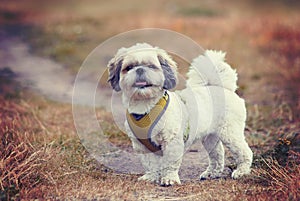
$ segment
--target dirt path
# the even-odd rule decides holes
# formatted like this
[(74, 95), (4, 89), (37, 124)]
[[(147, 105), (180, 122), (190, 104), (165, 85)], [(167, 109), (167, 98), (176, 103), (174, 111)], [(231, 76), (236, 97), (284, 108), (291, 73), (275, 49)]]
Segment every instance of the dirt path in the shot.
[[(17, 79), (24, 87), (29, 88), (52, 100), (67, 103), (72, 103), (72, 96), (74, 85), (76, 75), (72, 74), (63, 67), (64, 66), (50, 59), (37, 56), (30, 53), (29, 44), (27, 44), (17, 37), (11, 38), (6, 36), (2, 36), (0, 42), (0, 56), (1, 64), (0, 68), (9, 68), (17, 75)], [(94, 91), (90, 92), (95, 88), (95, 82), (93, 82), (87, 76), (86, 80), (80, 80), (80, 88), (77, 92), (78, 99), (74, 100), (75, 104), (87, 105), (91, 104), (89, 96)], [(104, 89), (98, 94), (97, 100), (101, 100), (108, 98)], [(104, 102), (100, 103), (103, 105)]]

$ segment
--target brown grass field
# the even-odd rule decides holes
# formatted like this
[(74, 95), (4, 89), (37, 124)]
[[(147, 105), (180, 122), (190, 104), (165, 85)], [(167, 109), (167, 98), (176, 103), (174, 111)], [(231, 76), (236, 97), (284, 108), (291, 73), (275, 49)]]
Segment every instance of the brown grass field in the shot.
[[(171, 187), (162, 187), (155, 184), (136, 181), (139, 175), (118, 173), (100, 164), (90, 156), (81, 143), (77, 135), (73, 120), (71, 104), (52, 101), (18, 82), (14, 73), (6, 66), (0, 66), (0, 200), (183, 200), (300, 200), (300, 194), (300, 16), (299, 12), (300, 4), (295, 0), (197, 1), (169, 0), (145, 2), (137, 0), (123, 1), (119, 0), (105, 1), (73, 1), (3, 0), (0, 4), (0, 40), (6, 41), (7, 32), (12, 37), (18, 37), (30, 45), (30, 52), (36, 56), (48, 58), (63, 65), (69, 72), (75, 74), (88, 54), (103, 41), (117, 34), (134, 29), (152, 27), (169, 29), (187, 35), (207, 49), (219, 49), (227, 52), (227, 61), (239, 72), (239, 86), (238, 93), (246, 100), (248, 115), (245, 133), (248, 142), (254, 153), (252, 174), (239, 180), (233, 180), (228, 177), (220, 179), (200, 181), (196, 178)], [(111, 126), (106, 130), (112, 141), (117, 144), (129, 143), (123, 133), (117, 132), (115, 127)], [(99, 116), (108, 115), (103, 111), (99, 110)], [(108, 124), (113, 123), (111, 118), (107, 118)]]

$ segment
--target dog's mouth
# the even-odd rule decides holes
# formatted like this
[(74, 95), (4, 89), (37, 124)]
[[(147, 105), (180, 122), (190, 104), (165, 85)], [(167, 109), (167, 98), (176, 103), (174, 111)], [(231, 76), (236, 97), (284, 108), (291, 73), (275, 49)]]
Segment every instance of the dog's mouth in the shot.
[(138, 81), (134, 83), (133, 87), (140, 88), (141, 89), (151, 87), (155, 85), (149, 83), (145, 81)]

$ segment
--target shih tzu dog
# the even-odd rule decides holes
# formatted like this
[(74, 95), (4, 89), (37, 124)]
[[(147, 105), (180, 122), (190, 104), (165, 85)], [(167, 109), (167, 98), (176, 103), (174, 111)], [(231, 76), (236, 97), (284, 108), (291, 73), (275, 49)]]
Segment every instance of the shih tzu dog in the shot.
[(224, 145), (231, 151), (237, 163), (237, 167), (232, 173), (232, 178), (236, 179), (250, 172), (253, 154), (245, 140), (244, 133), (246, 115), (245, 102), (234, 92), (237, 88), (237, 73), (224, 61), (225, 53), (209, 50), (202, 55), (194, 59), (187, 74), (186, 88), (174, 92), (169, 90), (175, 87), (178, 81), (177, 74), (177, 64), (166, 51), (145, 43), (139, 43), (131, 47), (119, 49), (115, 56), (108, 63), (109, 76), (108, 80), (115, 91), (122, 91), (122, 102), (127, 110), (125, 126), (127, 134), (131, 140), (134, 150), (139, 154), (145, 173), (139, 180), (145, 180), (159, 183), (160, 185), (167, 186), (180, 182), (178, 173), (184, 153), (189, 146), (196, 140), (200, 140), (208, 153), (209, 164), (206, 170), (200, 175), (200, 179), (221, 177), (224, 167)]

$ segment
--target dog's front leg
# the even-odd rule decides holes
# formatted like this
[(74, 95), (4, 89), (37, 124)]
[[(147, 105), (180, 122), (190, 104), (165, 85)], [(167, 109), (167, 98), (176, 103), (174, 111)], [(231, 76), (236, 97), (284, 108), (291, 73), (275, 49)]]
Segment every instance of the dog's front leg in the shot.
[(181, 165), (182, 159), (184, 152), (184, 143), (182, 138), (175, 138), (169, 142), (165, 143), (163, 146), (163, 154), (161, 162), (161, 176), (160, 185), (165, 186), (174, 185), (172, 184), (178, 183), (176, 184), (181, 184), (178, 172)]
[(158, 183), (160, 182), (160, 172), (161, 156), (157, 155), (153, 153), (141, 153), (140, 155), (139, 153), (140, 160), (142, 164), (145, 171), (145, 174), (138, 179), (139, 181), (142, 180)]
[(142, 144), (140, 142), (134, 135), (129, 127), (128, 123), (126, 122), (125, 121), (125, 126), (127, 133), (127, 134), (130, 139), (132, 143), (133, 148), (136, 154), (138, 154), (140, 161), (141, 162), (145, 172), (146, 173), (137, 180), (141, 180), (159, 183), (160, 182), (160, 178), (161, 156), (159, 156), (154, 153), (149, 152), (149, 150)]

